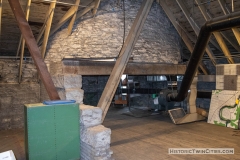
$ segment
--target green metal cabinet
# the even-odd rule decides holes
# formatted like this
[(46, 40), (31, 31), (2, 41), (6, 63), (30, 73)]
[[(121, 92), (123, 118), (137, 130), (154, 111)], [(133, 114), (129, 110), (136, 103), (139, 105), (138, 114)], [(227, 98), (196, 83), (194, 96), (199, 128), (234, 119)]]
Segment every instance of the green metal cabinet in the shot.
[(37, 104), (29, 104), (25, 105), (25, 146), (27, 159), (32, 160), (76, 160), (80, 159), (80, 137), (79, 114), (79, 104), (75, 103), (69, 104), (45, 105), (41, 103)]

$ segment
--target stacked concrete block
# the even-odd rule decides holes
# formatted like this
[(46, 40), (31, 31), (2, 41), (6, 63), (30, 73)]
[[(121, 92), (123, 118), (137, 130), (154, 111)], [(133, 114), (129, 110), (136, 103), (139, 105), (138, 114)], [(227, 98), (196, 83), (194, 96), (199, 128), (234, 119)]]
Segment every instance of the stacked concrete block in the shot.
[(74, 100), (76, 100), (77, 103), (83, 103), (83, 99), (84, 91), (80, 88), (82, 88), (82, 77), (81, 75), (71, 74), (58, 74), (60, 75), (56, 75), (52, 76), (52, 77), (54, 84), (58, 91), (59, 95), (61, 99)]
[(90, 106), (88, 105), (80, 104), (80, 126), (81, 132), (80, 130), (81, 148), (81, 159), (84, 160), (112, 160), (111, 156), (113, 152), (110, 150), (111, 130), (101, 125), (102, 111), (99, 107)]

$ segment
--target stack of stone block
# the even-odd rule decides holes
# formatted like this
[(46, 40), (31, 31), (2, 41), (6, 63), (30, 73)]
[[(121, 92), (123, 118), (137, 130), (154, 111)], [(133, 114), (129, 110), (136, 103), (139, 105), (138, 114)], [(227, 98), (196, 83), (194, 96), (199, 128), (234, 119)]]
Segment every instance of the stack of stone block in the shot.
[(80, 111), (80, 137), (81, 143), (80, 141), (81, 147), (81, 160), (112, 160), (111, 156), (113, 152), (110, 149), (111, 130), (101, 125), (102, 114), (102, 110), (98, 107), (91, 106), (82, 104), (81, 103), (79, 107)]
[(80, 88), (82, 88), (82, 77), (81, 75), (71, 74), (60, 74), (52, 77), (54, 84), (57, 89), (59, 95), (62, 100), (76, 100), (77, 103), (83, 103), (83, 99), (84, 91)]

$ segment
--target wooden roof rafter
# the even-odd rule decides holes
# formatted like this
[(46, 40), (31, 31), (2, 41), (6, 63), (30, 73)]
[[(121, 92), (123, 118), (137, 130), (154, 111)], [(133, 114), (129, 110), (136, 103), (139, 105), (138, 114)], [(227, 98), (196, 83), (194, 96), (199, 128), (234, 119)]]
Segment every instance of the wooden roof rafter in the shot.
[[(186, 18), (192, 27), (192, 28), (197, 36), (199, 35), (200, 30), (198, 26), (194, 20), (190, 17), (190, 14), (182, 0), (176, 0), (176, 1), (184, 14)], [(206, 52), (214, 65), (216, 65), (215, 57), (212, 51), (211, 50), (209, 45), (207, 45), (206, 50)], [(196, 26), (198, 27), (195, 27)]]
[[(191, 41), (189, 40), (191, 39), (195, 39), (193, 38), (189, 38), (190, 34), (186, 33), (182, 28), (181, 26), (180, 28), (180, 24), (176, 22), (176, 19), (174, 15), (167, 5), (165, 1), (163, 0), (159, 0), (159, 3), (168, 17), (169, 19), (170, 20), (177, 31), (178, 33), (181, 37), (188, 49), (192, 54), (193, 50), (194, 47)], [(199, 66), (199, 67), (203, 72), (206, 76), (208, 74), (208, 70), (205, 65), (201, 62)], [(194, 42), (195, 44), (195, 41)]]
[[(213, 36), (214, 35), (222, 50), (224, 54), (227, 58), (228, 62), (231, 64), (235, 63), (234, 62), (233, 57), (232, 59), (231, 54), (221, 34), (219, 33), (221, 32), (213, 32)], [(211, 19), (213, 17), (209, 17), (209, 14), (208, 14), (206, 9), (204, 5), (203, 4), (201, 5), (200, 6), (201, 2), (200, 0), (195, 0), (196, 4), (197, 2), (198, 7), (206, 21)]]

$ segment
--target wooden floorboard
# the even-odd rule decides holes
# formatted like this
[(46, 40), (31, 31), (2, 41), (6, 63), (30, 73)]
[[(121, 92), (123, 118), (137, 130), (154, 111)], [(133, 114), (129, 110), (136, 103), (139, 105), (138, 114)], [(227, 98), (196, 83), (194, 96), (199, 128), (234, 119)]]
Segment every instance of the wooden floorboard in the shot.
[[(123, 109), (124, 108), (111, 107), (104, 123), (105, 126), (112, 129), (111, 149), (113, 150), (113, 157), (117, 160), (126, 160), (146, 159), (150, 160), (163, 159), (169, 160), (176, 159), (182, 160), (205, 159), (240, 159), (240, 132), (236, 132), (235, 130), (206, 123), (206, 121), (197, 122), (179, 125), (172, 124), (170, 117), (166, 114), (137, 118), (132, 116), (128, 116), (122, 113), (127, 112), (127, 108)], [(222, 154), (214, 155), (172, 155), (168, 154), (168, 148), (235, 148), (235, 155), (226, 155)]]
[[(128, 111), (128, 108), (116, 107), (111, 107), (103, 124), (107, 127), (111, 128), (112, 132), (111, 141), (111, 148), (113, 151), (113, 158), (116, 160), (179, 160), (197, 160), (206, 159), (211, 160), (220, 159), (218, 160), (230, 159), (234, 160), (240, 159), (240, 132), (232, 129), (209, 124), (204, 121), (178, 125), (174, 125), (167, 114), (161, 114), (138, 118), (124, 114)], [(24, 143), (24, 133), (23, 129), (16, 130), (0, 131), (0, 152), (9, 150), (13, 150), (17, 160), (25, 160)], [(235, 154), (233, 155), (180, 155), (168, 155), (168, 148), (235, 148)]]

